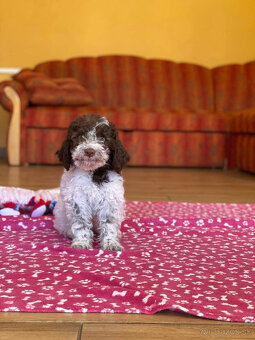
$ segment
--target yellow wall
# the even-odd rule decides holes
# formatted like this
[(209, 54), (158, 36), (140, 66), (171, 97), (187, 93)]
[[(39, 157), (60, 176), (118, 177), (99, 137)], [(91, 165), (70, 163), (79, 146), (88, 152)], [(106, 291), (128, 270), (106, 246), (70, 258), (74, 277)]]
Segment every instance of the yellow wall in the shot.
[[(19, 67), (32, 66), (42, 61), (54, 59), (65, 59), (76, 56), (111, 54), (129, 54), (155, 58), (165, 58), (177, 61), (184, 61), (196, 63), (211, 67), (225, 63), (244, 62), (255, 59), (255, 0), (106, 0), (14, 0), (0, 2), (0, 42), (1, 46), (0, 61), (0, 67)], [(5, 144), (6, 115), (0, 110), (0, 147)]]

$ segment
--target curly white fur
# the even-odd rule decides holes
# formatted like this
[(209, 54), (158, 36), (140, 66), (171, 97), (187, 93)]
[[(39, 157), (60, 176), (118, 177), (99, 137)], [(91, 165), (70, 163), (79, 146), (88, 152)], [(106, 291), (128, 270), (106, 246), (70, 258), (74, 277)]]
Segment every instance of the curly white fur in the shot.
[(99, 233), (99, 238), (102, 249), (115, 250), (122, 250), (119, 240), (120, 238), (120, 227), (124, 217), (124, 206), (125, 202), (124, 197), (123, 179), (120, 175), (113, 171), (108, 172), (109, 182), (104, 182), (99, 186), (92, 181), (92, 173), (76, 167), (72, 167), (69, 171), (65, 170), (61, 180), (60, 189), (60, 195), (54, 210), (55, 220), (54, 227), (61, 233), (73, 239), (72, 247), (79, 248), (84, 248), (91, 249), (93, 241), (93, 226)]
[[(100, 244), (102, 249), (119, 251), (123, 249), (120, 243), (120, 229), (124, 216), (124, 195), (123, 178), (117, 171), (107, 170), (107, 180), (102, 180), (99, 184), (94, 180), (93, 175), (95, 170), (107, 165), (110, 155), (110, 147), (108, 147), (104, 137), (108, 138), (103, 132), (99, 133), (96, 128), (103, 126), (109, 132), (112, 128), (109, 123), (105, 118), (96, 116), (82, 118), (87, 125), (80, 132), (79, 136), (77, 136), (77, 127), (74, 133), (75, 138), (78, 142), (71, 150), (72, 165), (63, 172), (60, 187), (60, 194), (54, 210), (55, 219), (54, 226), (60, 232), (73, 239), (71, 247), (91, 249), (93, 245), (94, 231), (98, 232)], [(88, 132), (87, 128), (92, 121), (93, 123)], [(73, 126), (70, 126), (71, 134)]]

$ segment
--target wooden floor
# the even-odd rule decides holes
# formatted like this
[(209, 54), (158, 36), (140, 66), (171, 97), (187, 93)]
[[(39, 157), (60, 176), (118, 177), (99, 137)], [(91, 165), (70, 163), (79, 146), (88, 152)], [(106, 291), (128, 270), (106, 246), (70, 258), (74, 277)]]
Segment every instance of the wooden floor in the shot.
[[(255, 175), (243, 172), (205, 169), (197, 169), (141, 168), (129, 167), (124, 170), (126, 200), (176, 201), (195, 202), (255, 203)], [(18, 186), (32, 189), (57, 187), (63, 170), (61, 166), (39, 166), (9, 167), (4, 161), (0, 162), (0, 185), (11, 186)]]
[[(92, 313), (88, 314), (48, 313), (0, 313), (0, 340), (10, 339), (29, 340), (39, 339), (43, 340), (70, 339), (109, 339), (113, 340), (130, 339), (185, 339), (255, 339), (255, 325), (239, 323), (228, 323), (200, 318), (184, 314), (166, 311), (151, 315), (103, 314)], [(126, 200), (132, 200), (208, 202), (255, 203), (255, 176), (247, 173), (231, 171), (200, 169), (128, 168), (124, 171), (126, 194)], [(14, 167), (8, 167), (4, 162), (0, 162), (0, 185), (9, 186), (18, 186), (33, 189), (57, 187), (62, 171), (62, 167), (46, 166)]]

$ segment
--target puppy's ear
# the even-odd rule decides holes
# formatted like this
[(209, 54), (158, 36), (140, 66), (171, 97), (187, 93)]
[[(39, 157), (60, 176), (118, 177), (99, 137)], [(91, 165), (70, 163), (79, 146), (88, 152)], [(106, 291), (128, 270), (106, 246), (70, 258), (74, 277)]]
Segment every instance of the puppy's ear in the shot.
[(71, 165), (73, 164), (73, 159), (72, 161), (70, 146), (70, 142), (66, 139), (63, 143), (60, 150), (59, 149), (56, 153), (59, 159), (63, 164), (66, 170), (69, 170)]
[(118, 173), (120, 173), (122, 169), (130, 159), (128, 153), (119, 139), (117, 131), (116, 132), (115, 139), (112, 152), (112, 158), (111, 169), (117, 172)]

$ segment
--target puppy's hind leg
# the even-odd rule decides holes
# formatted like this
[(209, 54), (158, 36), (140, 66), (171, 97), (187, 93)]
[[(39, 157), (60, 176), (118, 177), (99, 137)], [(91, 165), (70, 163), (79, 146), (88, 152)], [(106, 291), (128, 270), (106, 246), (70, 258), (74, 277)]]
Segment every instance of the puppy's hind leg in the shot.
[(54, 228), (60, 232), (58, 233), (64, 234), (66, 237), (71, 238), (72, 238), (72, 236), (70, 228), (70, 224), (67, 218), (66, 214), (66, 210), (65, 205), (62, 199), (61, 194), (54, 208), (53, 213), (55, 218), (54, 221)]

